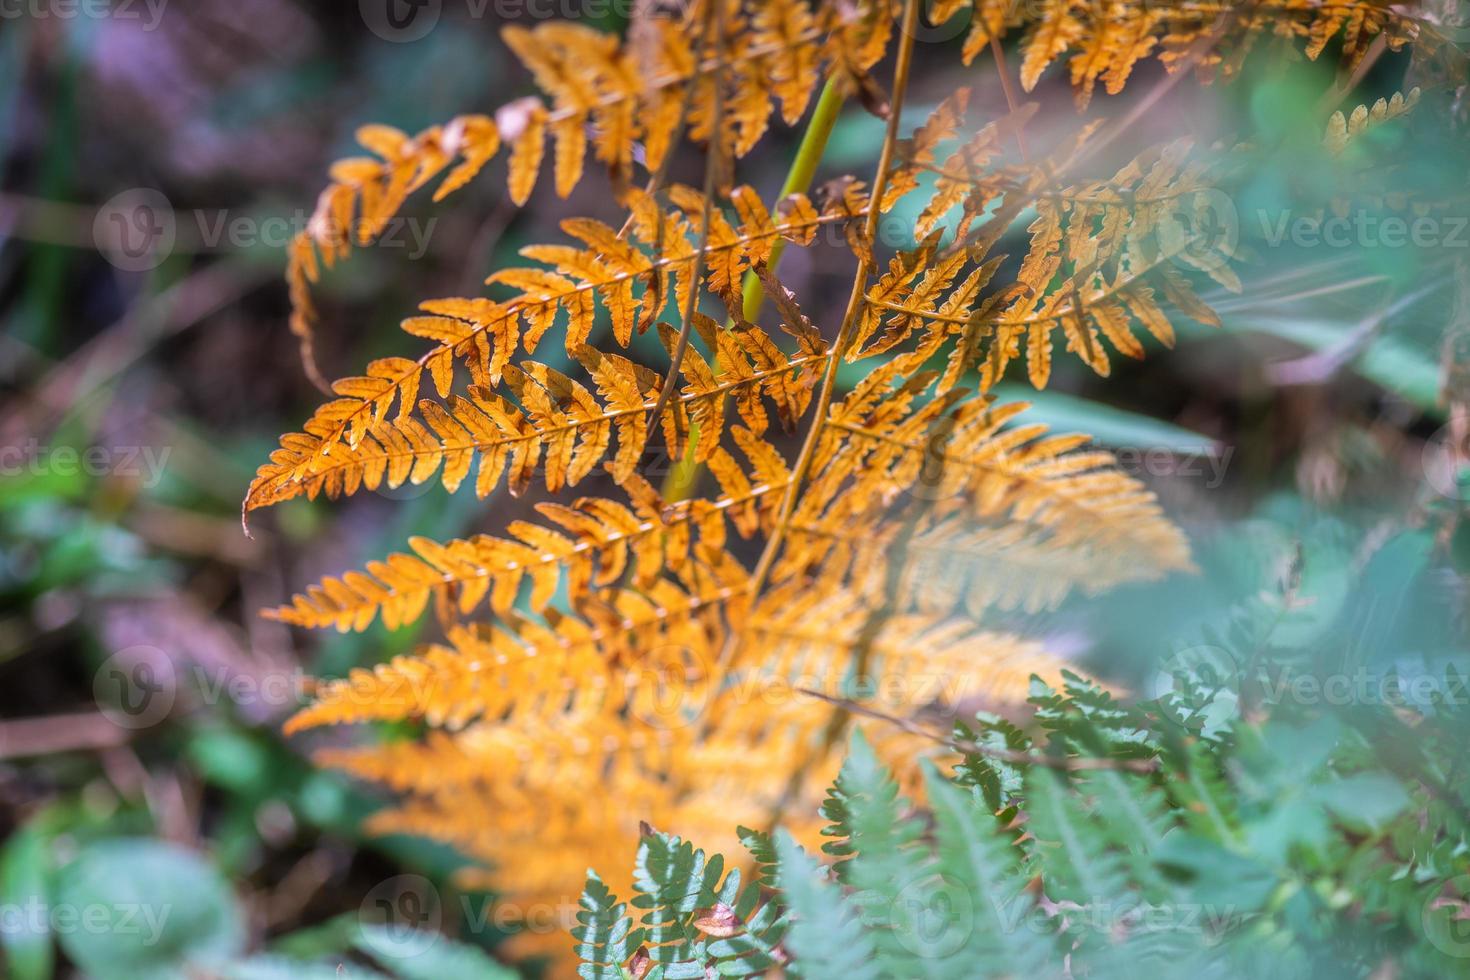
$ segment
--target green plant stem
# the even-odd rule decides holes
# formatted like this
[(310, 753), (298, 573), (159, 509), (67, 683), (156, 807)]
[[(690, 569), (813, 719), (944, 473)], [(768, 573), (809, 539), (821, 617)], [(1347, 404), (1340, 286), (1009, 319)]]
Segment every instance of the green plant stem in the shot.
[[(846, 97), (833, 79), (829, 79), (822, 90), (807, 125), (780, 192), (781, 199), (793, 193), (805, 193), (809, 190)], [(694, 461), (700, 431), (696, 423), (691, 430), (685, 454), (670, 471), (661, 488), (663, 498), (670, 503), (689, 499), (702, 467)], [(765, 299), (764, 284), (753, 271), (747, 271), (743, 279), (742, 298), (742, 314), (747, 321), (754, 321)], [(775, 270), (784, 250), (785, 240), (779, 238), (773, 243), (767, 263), (769, 268)]]
[[(807, 193), (826, 148), (845, 99), (835, 80), (829, 80), (822, 90), (780, 192), (781, 199), (793, 193)], [(758, 314), (764, 299), (764, 285), (754, 271), (747, 271), (744, 276), (742, 296), (742, 312), (746, 320), (753, 321)], [(786, 244), (785, 239), (777, 238), (770, 251), (768, 265), (773, 271), (777, 266)]]

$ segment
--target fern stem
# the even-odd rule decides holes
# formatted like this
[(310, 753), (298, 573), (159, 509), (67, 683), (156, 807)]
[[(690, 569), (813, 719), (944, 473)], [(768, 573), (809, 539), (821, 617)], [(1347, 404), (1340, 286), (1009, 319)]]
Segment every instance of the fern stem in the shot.
[[(846, 97), (833, 77), (823, 87), (780, 192), (781, 199), (793, 193), (806, 193), (810, 187)], [(765, 296), (763, 283), (755, 271), (746, 271), (744, 278), (742, 296), (742, 313), (746, 320), (754, 321), (761, 308)], [(766, 264), (773, 272), (777, 267), (786, 243), (785, 239), (777, 239), (773, 244)]]
[(1128, 758), (1048, 755), (991, 746), (935, 732), (911, 720), (849, 699), (836, 697), (818, 690), (803, 687), (797, 689), (798, 693), (829, 703), (838, 709), (840, 713), (859, 715), (894, 726), (906, 732), (934, 742), (956, 752), (994, 759), (1016, 765), (1036, 765), (1064, 771), (1087, 771), (1110, 770), (1146, 774), (1158, 771), (1161, 766), (1157, 758), (1132, 759)]
[(703, 268), (709, 246), (709, 237), (716, 178), (724, 151), (724, 90), (723, 86), (724, 8), (723, 3), (713, 5), (714, 12), (705, 32), (707, 45), (712, 31), (716, 54), (712, 82), (714, 93), (712, 114), (703, 185), (702, 215), (697, 249), (690, 274), (690, 287), (675, 348), (671, 353), (670, 367), (657, 398), (652, 418), (658, 420), (672, 395), (677, 383), (692, 331), (692, 318), (697, 309), (701, 292)]
[[(919, 0), (905, 0), (902, 21), (902, 37), (897, 54), (890, 102), (891, 110), (870, 197), (864, 230), (865, 249), (859, 259), (843, 320), (832, 346), (810, 429), (801, 449), (771, 533), (747, 588), (751, 603), (757, 602), (793, 516), (795, 505), (822, 434), (833, 397), (838, 367), (852, 341), (857, 317), (874, 263), (872, 250), (896, 142), (911, 64), (919, 10)], [(768, 825), (773, 828), (800, 792), (809, 764), (794, 769), (769, 815)], [(808, 762), (814, 763), (827, 755), (840, 737), (850, 714), (838, 707), (824, 732), (820, 745), (814, 746)], [(733, 631), (721, 652), (721, 668), (728, 666), (736, 645)]]
[(865, 252), (859, 259), (850, 296), (837, 337), (834, 341), (814, 412), (812, 425), (802, 446), (770, 536), (752, 575), (751, 595), (757, 599), (779, 551), (825, 424), (834, 394), (837, 371), (852, 341), (858, 313), (873, 266), (872, 249), (890, 171), (912, 59), (914, 37), (917, 31), (918, 0), (905, 0), (901, 41), (897, 52), (887, 128), (870, 196), (864, 231)]
[[(808, 192), (846, 97), (833, 77), (825, 83), (814, 108), (780, 191), (780, 197)], [(692, 428), (685, 452), (668, 473), (661, 487), (661, 494), (664, 500), (671, 503), (686, 499), (690, 496), (702, 466), (694, 460), (700, 434), (697, 422)], [(759, 313), (765, 297), (764, 286), (759, 276), (753, 271), (746, 271), (742, 291), (742, 314), (747, 321), (754, 321)], [(772, 244), (766, 266), (774, 272), (784, 251), (785, 239), (778, 237)]]

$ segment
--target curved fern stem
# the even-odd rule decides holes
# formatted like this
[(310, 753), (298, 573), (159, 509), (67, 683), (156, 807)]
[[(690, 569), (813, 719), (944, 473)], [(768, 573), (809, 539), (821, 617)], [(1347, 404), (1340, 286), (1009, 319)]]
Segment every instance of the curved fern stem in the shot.
[[(806, 193), (809, 189), (845, 100), (842, 90), (833, 77), (825, 83), (807, 125), (780, 192), (781, 199), (793, 193)], [(697, 422), (692, 428), (685, 454), (671, 469), (660, 488), (664, 501), (672, 503), (689, 498), (702, 467), (695, 459), (699, 431)], [(742, 293), (744, 319), (754, 322), (765, 298), (763, 283), (754, 271), (747, 271), (744, 277)], [(785, 241), (778, 239), (772, 245), (767, 263), (774, 272), (784, 249)]]
[[(902, 38), (897, 53), (890, 102), (892, 106), (874, 180), (863, 236), (868, 247), (858, 261), (851, 293), (837, 337), (833, 340), (827, 367), (813, 413), (811, 426), (802, 446), (776, 520), (748, 586), (750, 596), (758, 599), (794, 514), (796, 502), (808, 472), (832, 402), (838, 367), (852, 342), (857, 315), (873, 266), (872, 249), (895, 148), (910, 70), (919, 9), (918, 0), (905, 0), (902, 18)], [(769, 816), (773, 827), (800, 790), (808, 766), (795, 768)], [(826, 756), (838, 740), (850, 716), (840, 708), (835, 711), (812, 761)], [(721, 652), (721, 666), (727, 665), (734, 651), (735, 635), (732, 631)]]
[(852, 341), (857, 315), (873, 265), (871, 246), (876, 236), (877, 224), (889, 176), (891, 161), (898, 138), (898, 128), (912, 60), (913, 42), (917, 28), (918, 0), (905, 0), (902, 24), (902, 40), (898, 48), (890, 103), (892, 107), (873, 184), (863, 237), (870, 247), (859, 260), (851, 293), (838, 334), (832, 345), (831, 354), (812, 417), (812, 423), (793, 470), (792, 480), (782, 501), (777, 520), (752, 576), (751, 594), (758, 596), (782, 543), (824, 425), (834, 392), (838, 367)]

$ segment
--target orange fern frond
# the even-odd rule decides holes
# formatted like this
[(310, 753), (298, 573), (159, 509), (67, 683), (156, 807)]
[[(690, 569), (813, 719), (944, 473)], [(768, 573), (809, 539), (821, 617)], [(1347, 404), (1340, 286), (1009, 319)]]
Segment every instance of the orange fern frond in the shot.
[(357, 139), (376, 156), (338, 160), (308, 226), (289, 246), (287, 276), (292, 304), (291, 329), (302, 345), (303, 361), (314, 381), (325, 390), (312, 351), (316, 313), (310, 292), (322, 270), (378, 237), (411, 194), (443, 175), (432, 197), (437, 203), (467, 185), (505, 146), (509, 147), (507, 191), (514, 204), (523, 205), (534, 191), (548, 138), (554, 140), (554, 180), (557, 193), (565, 198), (582, 178), (590, 127), (596, 160), (606, 165), (620, 194), (626, 194), (635, 156), (653, 173), (660, 169), (678, 134), (686, 105), (692, 138), (709, 141), (714, 68), (719, 65), (735, 111), (727, 112), (721, 144), (738, 157), (750, 152), (767, 128), (774, 94), (787, 125), (799, 119), (827, 69), (871, 86), (865, 73), (884, 55), (893, 14), (886, 0), (867, 0), (850, 10), (798, 0), (717, 0), (729, 8), (726, 17), (751, 28), (727, 33), (724, 45), (715, 48), (697, 29), (711, 0), (699, 0), (678, 17), (643, 17), (630, 44), (591, 28), (565, 22), (542, 23), (531, 29), (507, 25), (502, 37), (554, 104), (549, 108), (535, 96), (512, 101), (491, 116), (466, 114), (412, 136), (387, 126), (362, 127)]
[[(426, 315), (405, 320), (404, 331), (439, 342), (419, 359), (383, 358), (370, 364), (366, 375), (339, 380), (332, 387), (338, 397), (320, 407), (299, 432), (285, 437), (270, 463), (260, 469), (245, 502), (245, 512), (305, 493), (345, 494), (387, 472), (390, 486), (427, 479), (445, 458), (467, 465), (470, 453), (512, 441), (526, 453), (537, 443), (533, 424), (514, 412), (458, 398), (447, 412), (430, 409), (421, 423), (410, 416), (426, 372), (439, 396), (449, 400), (457, 362), (467, 362), (473, 383), (487, 390), (498, 385), (519, 345), (530, 354), (561, 312), (565, 312), (567, 353), (590, 361), (588, 369), (617, 408), (621, 436), (645, 409), (633, 407), (642, 372), (625, 360), (587, 347), (598, 300), (608, 309), (616, 338), (625, 345), (654, 321), (668, 296), (687, 297), (696, 256), (688, 235), (702, 212), (702, 196), (692, 189), (676, 187), (670, 193), (687, 211), (660, 212), (648, 196), (637, 196), (632, 217), (633, 243), (623, 242), (612, 228), (588, 219), (567, 219), (563, 229), (586, 245), (528, 246), (522, 253), (553, 267), (502, 269), (489, 279), (521, 290), (512, 300), (444, 299), (421, 304)], [(776, 240), (810, 244), (819, 226), (851, 221), (853, 199), (829, 202), (820, 212), (805, 195), (790, 194), (771, 215), (750, 188), (736, 188), (730, 195), (741, 222), (733, 226), (716, 210), (712, 214), (705, 283), (733, 307), (741, 273), (764, 262)], [(741, 324), (731, 344), (721, 346), (722, 358), (733, 348), (759, 365), (760, 377), (717, 381), (700, 396), (741, 389), (758, 379), (770, 393), (783, 386), (776, 350), (760, 330)], [(782, 328), (796, 335), (804, 354), (786, 366), (807, 369), (826, 352), (811, 327), (786, 316)], [(569, 391), (587, 411), (553, 427), (566, 432), (582, 423), (601, 426), (610, 419), (590, 417), (591, 405), (577, 385), (554, 372), (549, 376), (556, 398)], [(782, 417), (789, 424), (802, 385), (776, 400)], [(445, 468), (446, 486), (457, 486), (468, 468)], [(535, 385), (519, 385), (540, 404)], [(478, 485), (483, 496), (499, 475)], [(548, 470), (549, 485), (565, 476)], [(525, 370), (543, 373), (551, 369), (533, 364)], [(641, 242), (651, 250), (647, 255), (634, 246)], [(386, 418), (396, 403), (398, 418)]]
[(975, 11), (962, 56), (968, 64), (994, 40), (1023, 28), (1021, 84), (1029, 92), (1049, 65), (1071, 51), (1070, 75), (1080, 105), (1087, 105), (1098, 80), (1110, 95), (1121, 91), (1137, 62), (1153, 52), (1167, 67), (1183, 61), (1188, 51), (1204, 39), (1216, 48), (1200, 57), (1201, 73), (1233, 75), (1256, 40), (1264, 34), (1306, 39), (1305, 54), (1315, 61), (1333, 38), (1342, 37), (1342, 59), (1349, 69), (1356, 67), (1375, 38), (1381, 36), (1394, 51), (1420, 35), (1418, 25), (1402, 5), (1376, 0), (1272, 0), (1247, 4), (1222, 3), (1217, 0), (1189, 0), (1161, 5), (1128, 3), (1117, 0), (1041, 0), (1037, 3), (1017, 3), (1012, 0), (963, 0), (944, 5), (947, 14), (972, 5)]
[[(321, 725), (420, 718), (437, 727), (458, 728), (477, 718), (503, 719), (517, 710), (560, 712), (570, 695), (602, 701), (623, 694), (608, 672), (613, 664), (636, 665), (668, 649), (705, 649), (711, 644), (706, 634), (722, 604), (743, 594), (741, 570), (726, 559), (706, 551), (698, 575), (708, 581), (704, 591), (693, 593), (664, 578), (640, 590), (610, 588), (581, 602), (578, 615), (550, 610), (542, 620), (510, 613), (490, 627), (450, 629), (451, 646), (431, 646), (418, 654), (400, 656), (371, 670), (355, 670), (347, 678), (322, 685), (313, 704), (294, 715), (286, 727), (291, 732)], [(605, 709), (614, 713), (628, 707), (624, 701), (613, 701)]]
[(305, 628), (366, 629), (379, 614), (390, 630), (417, 620), (432, 601), (444, 611), (443, 620), (471, 614), (488, 596), (490, 607), (498, 616), (510, 615), (529, 580), (529, 608), (541, 613), (561, 589), (574, 602), (625, 578), (632, 587), (648, 588), (663, 574), (685, 575), (694, 549), (705, 555), (725, 547), (727, 519), (741, 536), (749, 537), (770, 517), (776, 497), (789, 483), (790, 473), (778, 452), (745, 429), (736, 427), (735, 438), (750, 461), (750, 473), (729, 452), (718, 446), (708, 455), (709, 468), (724, 492), (718, 497), (665, 504), (640, 475), (632, 474), (624, 485), (632, 499), (633, 508), (605, 498), (583, 497), (568, 506), (544, 501), (535, 507), (556, 528), (519, 520), (508, 525), (509, 540), (485, 535), (439, 543), (419, 536), (408, 541), (414, 554), (396, 553), (367, 565), (364, 571), (326, 578), (268, 616)]

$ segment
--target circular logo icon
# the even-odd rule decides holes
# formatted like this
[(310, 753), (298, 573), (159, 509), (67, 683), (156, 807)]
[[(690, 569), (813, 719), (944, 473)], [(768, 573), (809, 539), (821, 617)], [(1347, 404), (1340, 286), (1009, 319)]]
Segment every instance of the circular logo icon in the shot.
[(98, 250), (114, 266), (127, 272), (141, 272), (154, 269), (167, 259), (176, 242), (177, 230), (173, 209), (166, 197), (156, 190), (145, 188), (126, 190), (112, 198), (96, 213), (93, 228), (94, 242)]
[(889, 921), (900, 943), (917, 956), (926, 959), (943, 959), (953, 955), (964, 947), (975, 929), (974, 897), (959, 882), (947, 876), (941, 875), (936, 878), (926, 878), (910, 883), (895, 896), (890, 909)]
[(1470, 875), (1460, 875), (1446, 883), (1424, 906), (1421, 918), (1425, 936), (1436, 949), (1449, 956), (1457, 958), (1470, 958)]
[(442, 906), (439, 894), (431, 881), (420, 875), (407, 874), (393, 877), (378, 884), (365, 895), (359, 910), (359, 919), (365, 940), (374, 950), (388, 960), (405, 960), (425, 953), (438, 941), (442, 918)]
[(1158, 227), (1159, 243), (1164, 255), (1177, 265), (1205, 272), (1225, 267), (1235, 255), (1239, 241), (1239, 217), (1233, 198), (1216, 188), (1206, 188), (1179, 197), (1160, 219)]
[(1470, 503), (1470, 417), (1456, 417), (1436, 431), (1424, 445), (1421, 459), (1427, 482), (1441, 496), (1463, 503)]
[(912, 34), (915, 41), (921, 43), (941, 43), (957, 37), (968, 29), (973, 16), (972, 6), (968, 4), (962, 9), (956, 10), (944, 20), (936, 23), (933, 19), (935, 8), (941, 6), (940, 0), (920, 0), (918, 19)]
[(1435, 20), (1428, 20), (1432, 25), (1434, 30), (1451, 43), (1459, 47), (1470, 46), (1470, 9), (1463, 4), (1450, 4), (1454, 9), (1447, 11)]
[(628, 703), (630, 714), (650, 727), (662, 730), (672, 730), (689, 726), (702, 717), (708, 707), (711, 694), (710, 676), (713, 665), (708, 650), (697, 650), (680, 644), (665, 644), (652, 649), (628, 671)]
[(408, 43), (422, 39), (436, 26), (442, 12), (442, 0), (359, 0), (360, 15), (370, 31), (383, 40), (396, 43)]
[(432, 477), (416, 484), (407, 479), (396, 487), (389, 487), (386, 477), (372, 492), (376, 495), (385, 499), (395, 501), (408, 501), (420, 498), (434, 491), (439, 485), (439, 481)]
[[(962, 492), (970, 479), (970, 468), (958, 464), (948, 455), (957, 422), (951, 417), (945, 416), (927, 430), (916, 471), (906, 488), (908, 494), (920, 500), (937, 501), (948, 499)], [(894, 474), (902, 479), (904, 473)]]
[(93, 689), (94, 699), (103, 715), (119, 727), (131, 730), (143, 730), (159, 723), (171, 712), (177, 698), (177, 676), (171, 657), (153, 646), (138, 645), (122, 649), (106, 659), (94, 676)]
[(1218, 723), (1238, 712), (1242, 667), (1232, 653), (1222, 647), (1205, 644), (1181, 649), (1167, 657), (1160, 663), (1147, 687), (1151, 698), (1166, 715), (1178, 723), (1185, 720), (1188, 703), (1203, 697), (1200, 713)]

